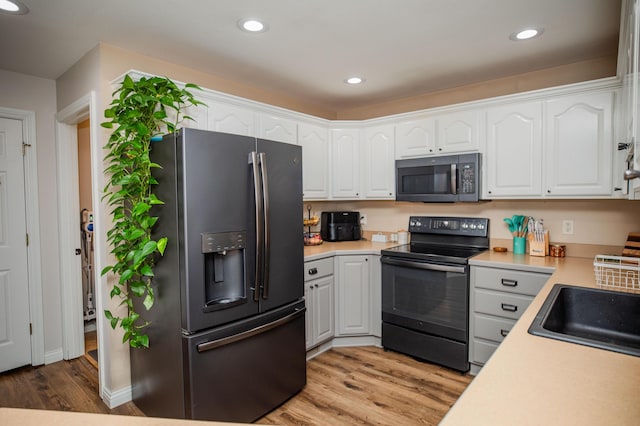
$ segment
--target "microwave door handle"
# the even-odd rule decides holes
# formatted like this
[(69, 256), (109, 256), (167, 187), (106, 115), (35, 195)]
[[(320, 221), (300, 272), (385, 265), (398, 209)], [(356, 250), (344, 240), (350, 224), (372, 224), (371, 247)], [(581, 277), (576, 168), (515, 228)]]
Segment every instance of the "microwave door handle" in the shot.
[(457, 190), (457, 164), (453, 163), (450, 167), (451, 167), (451, 194), (456, 195), (458, 191)]

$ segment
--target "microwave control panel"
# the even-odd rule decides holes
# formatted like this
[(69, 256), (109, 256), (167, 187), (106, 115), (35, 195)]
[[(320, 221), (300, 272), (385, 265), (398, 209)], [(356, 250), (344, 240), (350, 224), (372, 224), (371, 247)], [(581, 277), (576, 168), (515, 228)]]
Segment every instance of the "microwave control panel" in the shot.
[(476, 193), (476, 180), (475, 163), (463, 163), (459, 165), (460, 169), (460, 178), (461, 182), (460, 187), (460, 193), (465, 194), (472, 194)]

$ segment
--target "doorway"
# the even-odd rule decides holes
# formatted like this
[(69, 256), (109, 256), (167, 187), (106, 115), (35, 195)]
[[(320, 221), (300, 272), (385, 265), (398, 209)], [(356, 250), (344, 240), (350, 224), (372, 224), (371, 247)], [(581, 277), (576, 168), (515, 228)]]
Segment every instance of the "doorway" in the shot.
[(93, 233), (94, 229), (93, 218), (93, 206), (91, 168), (91, 154), (90, 119), (86, 119), (77, 124), (78, 185), (79, 205), (80, 209), (78, 222), (80, 227), (81, 243), (80, 247), (81, 255), (82, 305), (84, 332), (84, 355), (91, 364), (98, 368), (96, 312), (94, 298), (95, 291), (94, 268), (95, 263), (94, 256)]
[[(100, 235), (100, 212), (95, 210), (95, 206), (100, 204), (99, 193), (100, 180), (97, 176), (98, 164), (101, 160), (100, 149), (95, 146), (98, 136), (98, 128), (95, 121), (97, 106), (96, 92), (91, 92), (57, 113), (56, 153), (58, 188), (58, 226), (62, 302), (63, 354), (64, 360), (85, 356), (85, 320), (87, 292), (83, 288), (82, 236), (81, 229), (82, 218), (80, 203), (79, 134), (87, 132), (89, 160), (83, 161), (87, 176), (83, 178), (83, 185), (88, 184), (92, 198), (86, 209), (94, 212), (95, 230), (92, 236), (93, 254), (90, 276), (93, 281), (93, 298), (95, 313), (95, 343), (97, 351), (98, 365), (102, 366), (107, 348), (102, 344), (103, 337), (101, 332), (103, 316), (97, 314), (103, 311), (100, 292), (103, 285), (102, 279), (99, 274), (103, 250)], [(110, 406), (116, 406), (105, 399), (109, 393), (105, 386), (104, 368), (99, 368), (98, 374), (101, 398)]]

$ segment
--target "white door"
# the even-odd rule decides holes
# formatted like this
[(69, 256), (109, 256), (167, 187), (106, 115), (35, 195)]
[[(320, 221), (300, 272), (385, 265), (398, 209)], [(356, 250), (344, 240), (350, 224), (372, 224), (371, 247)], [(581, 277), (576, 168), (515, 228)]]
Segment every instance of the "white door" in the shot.
[(23, 157), (22, 152), (22, 122), (18, 120), (0, 118), (0, 372), (26, 365), (31, 363), (29, 296), (27, 264), (25, 194)]

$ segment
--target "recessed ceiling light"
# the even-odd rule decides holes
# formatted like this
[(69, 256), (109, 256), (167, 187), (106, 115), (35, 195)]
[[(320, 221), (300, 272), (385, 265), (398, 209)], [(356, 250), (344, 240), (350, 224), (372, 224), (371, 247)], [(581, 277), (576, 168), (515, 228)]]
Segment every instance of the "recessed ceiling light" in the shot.
[(364, 82), (364, 79), (360, 77), (354, 76), (346, 79), (345, 80), (346, 83), (351, 85), (355, 85), (360, 84)]
[(540, 28), (528, 28), (512, 33), (509, 38), (514, 41), (518, 41), (530, 39), (539, 36), (543, 33), (544, 29)]
[(24, 14), (28, 13), (29, 9), (24, 4), (17, 0), (0, 0), (0, 12), (3, 12), (13, 14)]
[(267, 31), (267, 25), (255, 19), (243, 19), (238, 22), (238, 27), (244, 31), (255, 33), (258, 33)]

